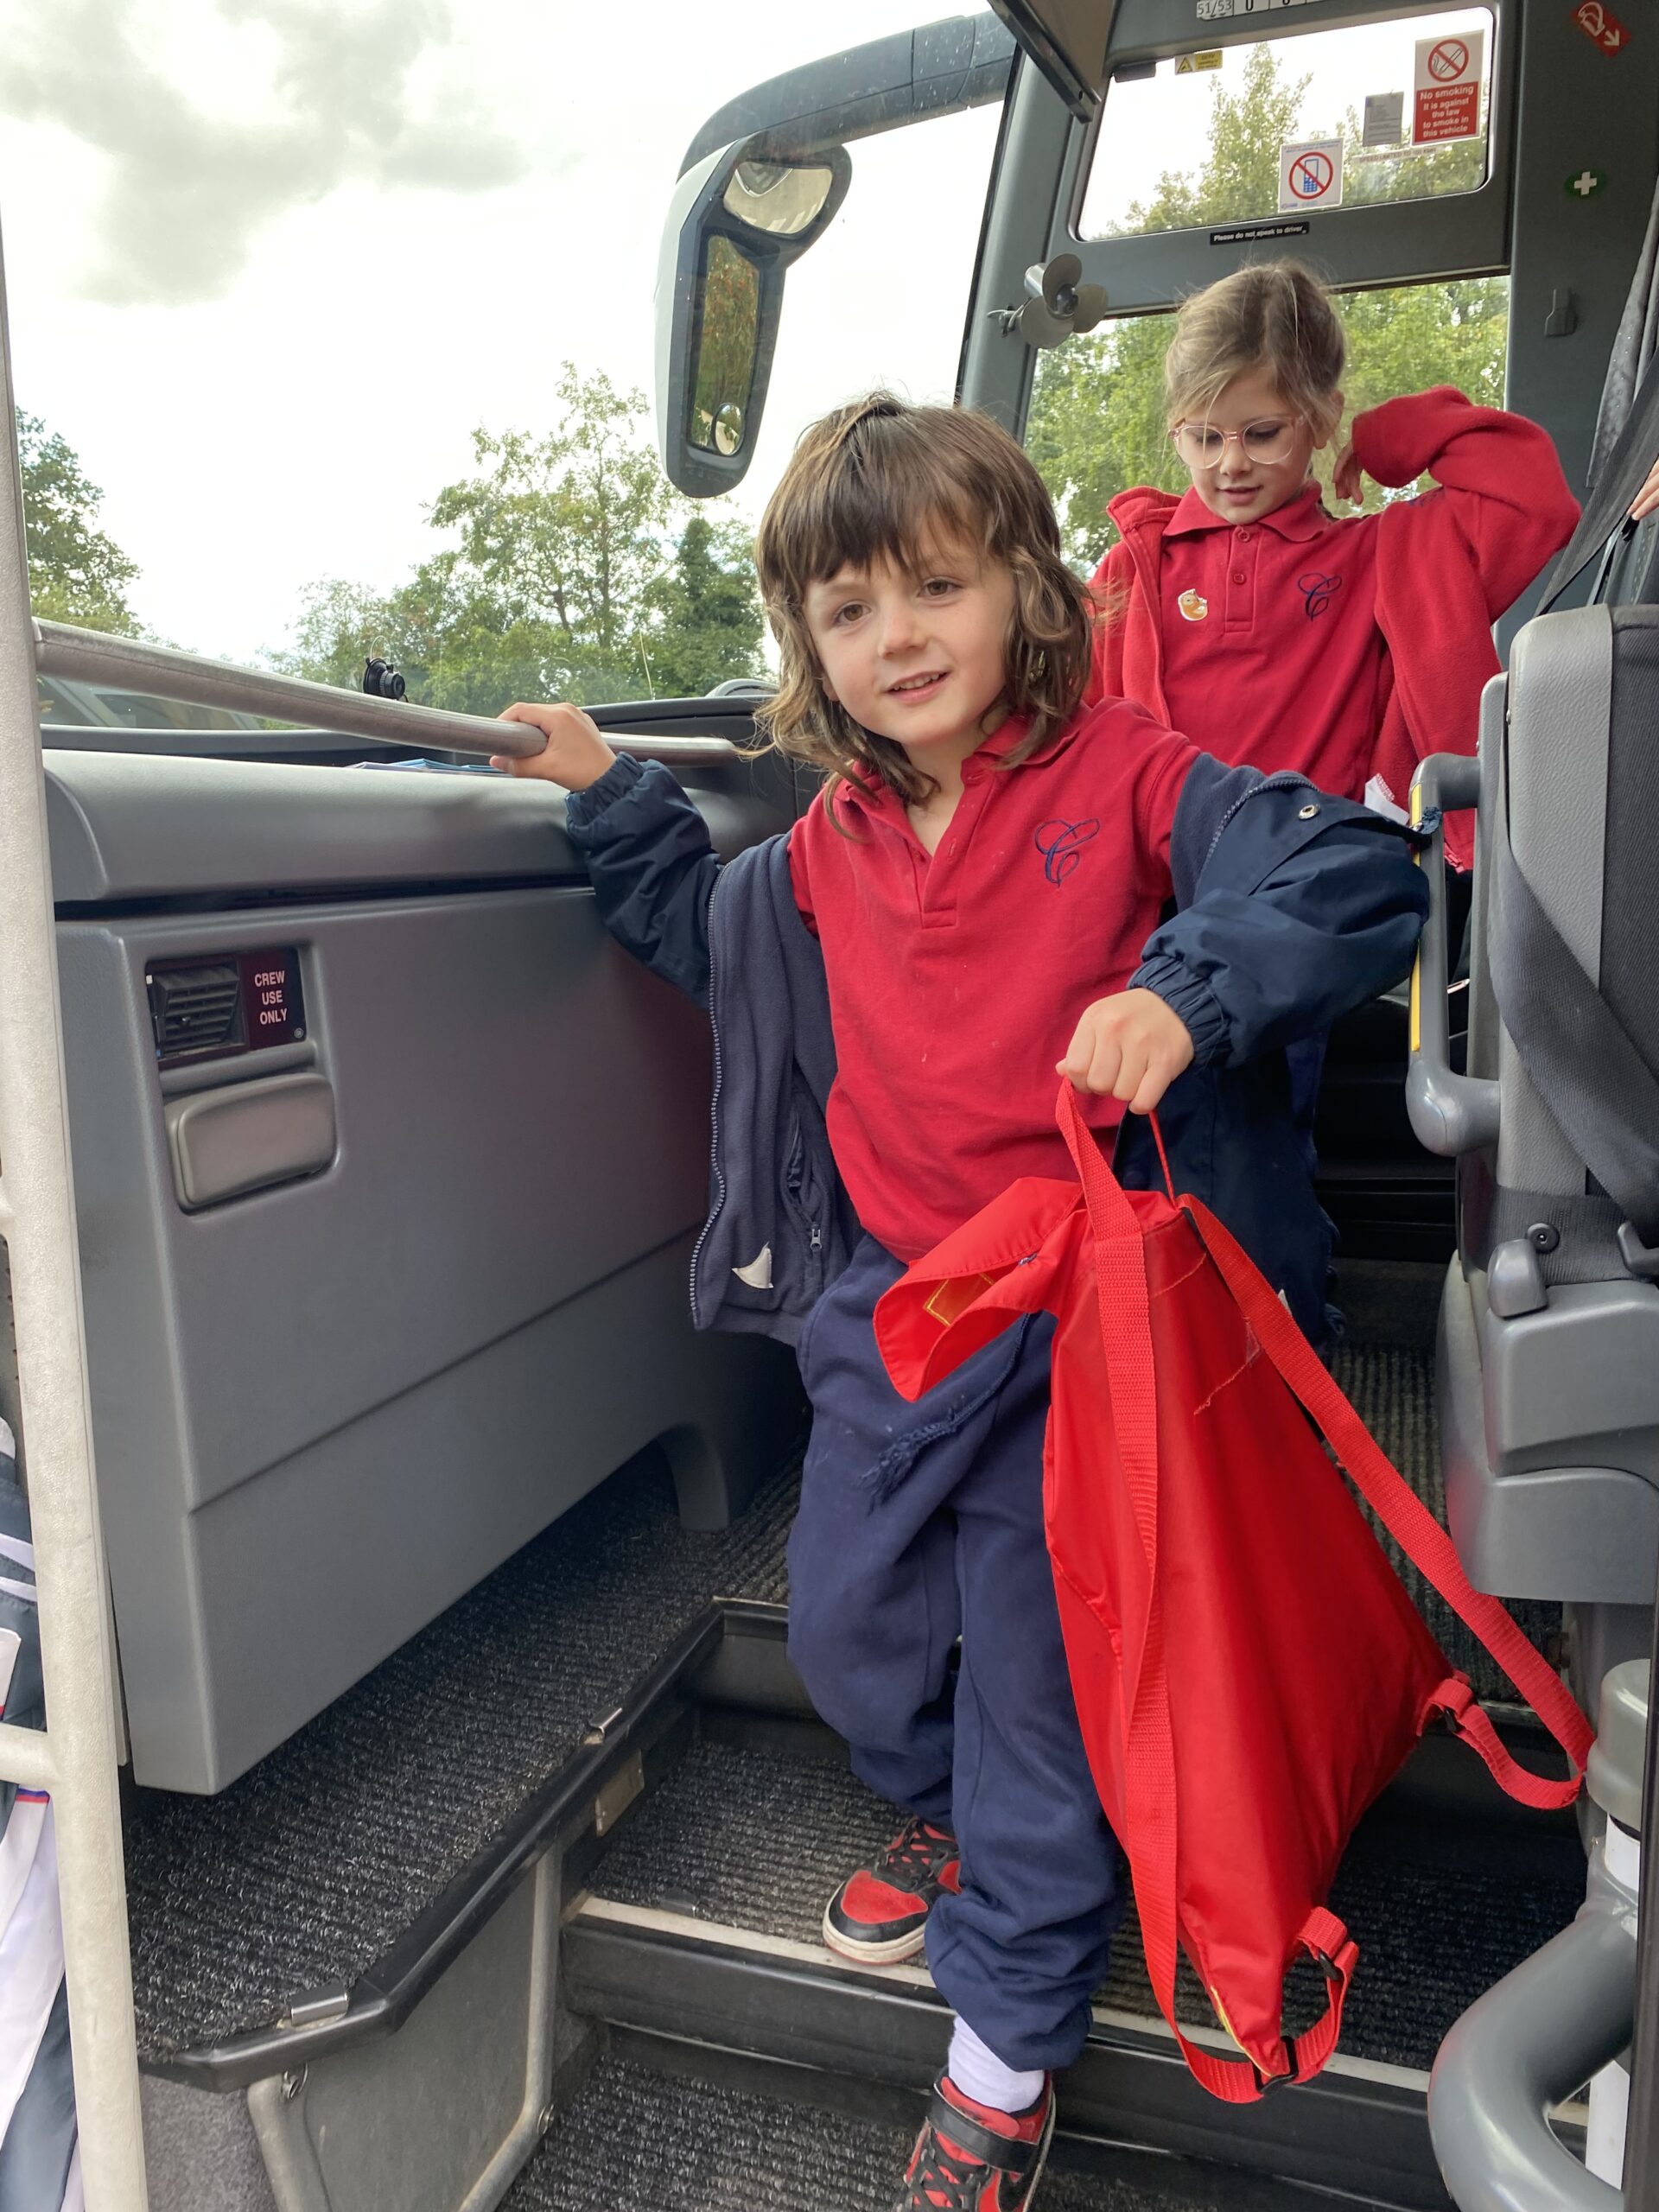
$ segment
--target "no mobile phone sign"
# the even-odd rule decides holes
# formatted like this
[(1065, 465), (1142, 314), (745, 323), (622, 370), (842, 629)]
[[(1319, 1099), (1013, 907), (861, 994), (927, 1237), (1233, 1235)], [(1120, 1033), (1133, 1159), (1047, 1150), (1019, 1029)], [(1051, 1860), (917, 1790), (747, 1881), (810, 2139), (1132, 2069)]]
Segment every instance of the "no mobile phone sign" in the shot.
[(1281, 213), (1340, 206), (1343, 188), (1343, 141), (1337, 139), (1289, 143), (1281, 149), (1278, 207)]
[(1413, 143), (1421, 146), (1476, 137), (1479, 135), (1479, 107), (1484, 65), (1484, 31), (1479, 29), (1417, 41), (1415, 47)]

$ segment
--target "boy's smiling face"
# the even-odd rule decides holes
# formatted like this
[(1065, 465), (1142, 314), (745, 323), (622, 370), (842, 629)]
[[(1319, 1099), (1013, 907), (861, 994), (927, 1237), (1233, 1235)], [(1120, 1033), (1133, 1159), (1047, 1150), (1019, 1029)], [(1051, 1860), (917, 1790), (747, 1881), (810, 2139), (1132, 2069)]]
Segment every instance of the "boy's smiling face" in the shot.
[(1270, 370), (1257, 368), (1234, 378), (1202, 415), (1179, 418), (1192, 430), (1208, 431), (1211, 442), (1220, 441), (1219, 457), (1211, 465), (1197, 465), (1189, 452), (1181, 453), (1200, 499), (1211, 512), (1240, 526), (1257, 520), (1294, 499), (1303, 487), (1313, 453), (1328, 444), (1329, 435), (1298, 414), (1287, 402)]
[(806, 590), (803, 612), (826, 690), (861, 727), (900, 746), (918, 767), (965, 760), (995, 728), (1007, 679), (1006, 651), (1014, 607), (1014, 582), (1007, 566), (946, 533), (935, 533), (924, 544), (914, 572), (884, 559), (863, 568), (848, 566)]

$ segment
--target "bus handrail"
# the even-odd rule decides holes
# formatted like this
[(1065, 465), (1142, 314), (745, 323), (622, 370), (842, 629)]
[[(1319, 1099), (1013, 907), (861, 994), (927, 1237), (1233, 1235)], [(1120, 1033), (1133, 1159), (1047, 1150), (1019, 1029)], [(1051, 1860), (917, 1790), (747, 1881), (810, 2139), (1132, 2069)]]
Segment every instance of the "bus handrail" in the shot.
[(1519, 2204), (1543, 2212), (1620, 2212), (1622, 2193), (1586, 2170), (1552, 2131), (1547, 2114), (1626, 2047), (1633, 2023), (1637, 1970), (1634, 1900), (1605, 1878), (1599, 1858), (1592, 1862), (1589, 1898), (1573, 1922), (1485, 1993), (1453, 2024), (1437, 2056), (1428, 2092), (1429, 2132), (1447, 2190), (1460, 2212), (1508, 2212)]
[[(0, 522), (0, 1230), (10, 1271), (23, 1455), (35, 1554), (47, 1727), (41, 1732), (0, 1727), (0, 1777), (49, 1790), (53, 1804), (79, 2155), (88, 2212), (146, 2212), (147, 2202), (118, 1784), (118, 1705), (104, 1548), (96, 1491), (65, 1081), (42, 756), (38, 735), (35, 635), (29, 610), (19, 457), (9, 435), (8, 492)], [(11, 423), (15, 402), (0, 268), (0, 421)]]
[[(114, 683), (141, 692), (418, 749), (488, 758), (492, 754), (527, 756), (541, 749), (542, 738), (528, 726), (356, 692), (274, 671), (256, 671), (160, 645), (41, 620), (33, 624), (37, 673), (79, 682)], [(617, 751), (674, 766), (692, 766), (741, 758), (739, 748), (724, 738), (640, 736), (607, 730), (607, 741)]]

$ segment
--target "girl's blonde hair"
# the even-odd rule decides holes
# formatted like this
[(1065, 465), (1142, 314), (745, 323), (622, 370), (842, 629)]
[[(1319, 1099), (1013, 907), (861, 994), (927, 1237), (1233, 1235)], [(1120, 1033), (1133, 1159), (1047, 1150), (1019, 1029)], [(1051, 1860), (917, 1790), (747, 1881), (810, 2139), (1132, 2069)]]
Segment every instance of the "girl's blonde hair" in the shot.
[(1270, 372), (1287, 402), (1326, 437), (1334, 431), (1341, 413), (1338, 392), (1345, 359), (1345, 335), (1329, 295), (1307, 268), (1292, 258), (1243, 268), (1188, 297), (1180, 308), (1165, 364), (1166, 396), (1169, 423), (1202, 419), (1234, 377), (1262, 368)]
[(865, 729), (827, 693), (803, 609), (809, 586), (887, 561), (910, 574), (920, 573), (952, 542), (963, 542), (1012, 573), (1014, 606), (1005, 646), (1007, 712), (1031, 717), (1029, 731), (1003, 760), (1010, 766), (1038, 752), (1076, 712), (1089, 671), (1091, 648), (1090, 607), (1084, 586), (1062, 559), (1056, 514), (1043, 481), (1018, 442), (985, 416), (954, 408), (910, 405), (881, 391), (822, 418), (804, 434), (760, 522), (754, 550), (761, 591), (780, 656), (780, 685), (756, 721), (778, 750), (826, 771), (825, 804), (854, 764), (873, 770), (908, 802), (936, 787), (898, 744)]

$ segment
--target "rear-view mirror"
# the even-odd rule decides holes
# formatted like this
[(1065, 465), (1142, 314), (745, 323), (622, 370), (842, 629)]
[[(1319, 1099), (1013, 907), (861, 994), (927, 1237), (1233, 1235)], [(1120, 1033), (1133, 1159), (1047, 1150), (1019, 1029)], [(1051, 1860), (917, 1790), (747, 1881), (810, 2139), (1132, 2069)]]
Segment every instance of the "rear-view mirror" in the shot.
[(657, 297), (657, 397), (658, 438), (664, 469), (678, 489), (694, 498), (716, 495), (740, 483), (750, 464), (774, 352), (786, 268), (821, 236), (839, 207), (851, 178), (851, 159), (839, 145), (788, 159), (748, 155), (742, 142), (703, 157), (681, 177), (665, 226)]

